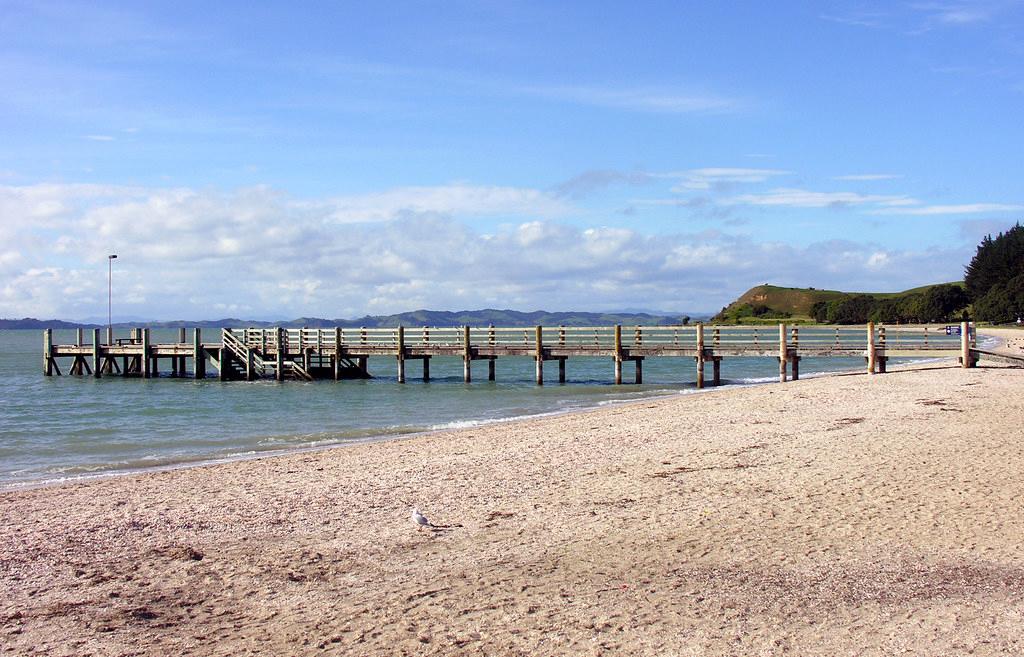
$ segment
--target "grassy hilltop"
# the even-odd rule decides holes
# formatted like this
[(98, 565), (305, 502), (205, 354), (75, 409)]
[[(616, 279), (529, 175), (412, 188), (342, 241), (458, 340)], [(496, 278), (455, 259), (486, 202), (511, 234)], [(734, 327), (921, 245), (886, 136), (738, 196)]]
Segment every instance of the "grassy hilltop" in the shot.
[(723, 309), (711, 321), (717, 323), (774, 323), (783, 319), (792, 323), (821, 321), (830, 303), (833, 308), (851, 304), (898, 306), (919, 303), (952, 286), (962, 290), (963, 282), (953, 282), (924, 286), (894, 293), (870, 292), (848, 292), (810, 288), (792, 288), (764, 284), (750, 289)]

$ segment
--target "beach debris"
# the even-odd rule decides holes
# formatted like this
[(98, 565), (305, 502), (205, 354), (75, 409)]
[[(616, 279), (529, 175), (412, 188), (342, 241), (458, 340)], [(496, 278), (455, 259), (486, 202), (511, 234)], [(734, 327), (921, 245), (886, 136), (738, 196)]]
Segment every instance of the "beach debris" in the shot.
[(411, 520), (418, 525), (418, 527), (432, 528), (436, 527), (420, 512), (418, 508), (414, 507), (411, 512)]

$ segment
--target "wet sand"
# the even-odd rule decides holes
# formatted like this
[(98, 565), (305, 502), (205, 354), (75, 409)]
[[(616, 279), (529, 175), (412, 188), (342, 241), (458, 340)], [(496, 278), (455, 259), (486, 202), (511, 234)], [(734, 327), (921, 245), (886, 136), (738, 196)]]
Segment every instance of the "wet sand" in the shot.
[[(0, 494), (0, 655), (561, 655), (892, 655), (1024, 654), (1024, 447), (1024, 371), (984, 364), (968, 371), (944, 365), (874, 376), (848, 375), (661, 399), (567, 415), (427, 435), (395, 441)], [(420, 529), (408, 518), (414, 504), (442, 529)]]

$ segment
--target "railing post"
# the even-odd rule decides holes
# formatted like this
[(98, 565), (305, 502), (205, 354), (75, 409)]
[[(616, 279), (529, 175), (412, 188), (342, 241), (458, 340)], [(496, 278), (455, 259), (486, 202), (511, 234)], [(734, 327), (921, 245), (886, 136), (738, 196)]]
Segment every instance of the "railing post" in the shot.
[(542, 326), (539, 325), (535, 327), (535, 348), (536, 370), (536, 381), (537, 385), (543, 385), (543, 366), (544, 362), (543, 345), (543, 331)]
[(203, 346), (201, 335), (201, 328), (194, 328), (193, 341), (194, 377), (199, 380), (205, 378), (206, 355)]
[(404, 326), (399, 325), (397, 329), (397, 349), (398, 383), (405, 383), (405, 358), (404, 335)]
[[(704, 377), (704, 365), (705, 361), (704, 354), (705, 347), (704, 336), (704, 325), (701, 321), (696, 324), (696, 380), (696, 388), (703, 389), (705, 384)], [(717, 336), (717, 328), (716, 330), (716, 338)]]
[(614, 376), (616, 385), (622, 385), (622, 350), (621, 325), (615, 325), (614, 330)]
[(869, 374), (875, 374), (876, 368), (876, 346), (874, 338), (874, 322), (868, 322), (867, 327), (867, 370)]
[(785, 323), (779, 323), (779, 373), (780, 383), (785, 383), (787, 380), (787, 363), (788, 359), (787, 344), (787, 333)]
[(566, 333), (564, 325), (559, 325), (559, 346), (564, 347), (566, 343)]
[(53, 350), (52, 329), (47, 328), (43, 330), (43, 372), (44, 376), (53, 376)]
[(470, 327), (466, 324), (463, 331), (463, 348), (464, 370), (464, 380), (467, 384), (471, 382), (471, 370), (472, 354), (470, 342)]
[(101, 366), (102, 360), (101, 347), (100, 328), (94, 328), (92, 338), (92, 349), (93, 371), (94, 377), (99, 378), (101, 377)]

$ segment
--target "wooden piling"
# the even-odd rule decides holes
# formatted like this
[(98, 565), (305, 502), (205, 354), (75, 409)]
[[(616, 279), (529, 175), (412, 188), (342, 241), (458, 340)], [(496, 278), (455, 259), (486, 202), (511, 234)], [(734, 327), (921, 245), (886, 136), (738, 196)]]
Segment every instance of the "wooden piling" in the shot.
[(544, 361), (543, 346), (543, 331), (542, 326), (535, 326), (535, 349), (536, 371), (536, 384), (541, 386), (544, 384), (543, 375), (543, 365)]
[(203, 346), (200, 328), (196, 327), (193, 331), (193, 370), (195, 379), (203, 379), (206, 375), (206, 354)]
[(721, 357), (717, 357), (712, 360), (713, 370), (713, 385), (717, 386), (721, 385)]
[(150, 378), (152, 365), (151, 360), (150, 329), (144, 327), (141, 331), (142, 355), (141, 360), (142, 374), (143, 378)]
[[(227, 381), (230, 377), (231, 350), (226, 345), (222, 337), (222, 343), (219, 352), (219, 367), (218, 378), (222, 381)], [(224, 332), (230, 333), (232, 329), (224, 328)]]
[(971, 353), (970, 330), (970, 322), (961, 322), (961, 363), (963, 368), (968, 368), (975, 367), (976, 364), (972, 361)]
[(874, 375), (876, 371), (876, 364), (877, 360), (875, 338), (875, 327), (873, 322), (868, 322), (867, 327), (867, 368), (868, 374)]
[(787, 364), (788, 358), (786, 325), (781, 323), (779, 325), (779, 375), (780, 383), (785, 383), (787, 380)]
[(341, 360), (341, 338), (342, 336), (340, 327), (335, 327), (334, 334), (334, 349), (333, 372), (333, 379), (336, 381), (340, 380)]
[(398, 383), (405, 383), (405, 360), (404, 337), (404, 326), (400, 325), (397, 330), (397, 351), (398, 373)]
[(94, 328), (92, 338), (92, 373), (95, 378), (100, 378), (102, 369), (102, 357), (100, 333), (100, 328)]
[(634, 359), (635, 369), (635, 384), (639, 385), (643, 383), (643, 371), (642, 373), (643, 357), (639, 357)]
[(564, 384), (566, 381), (566, 358), (563, 357), (558, 359), (559, 373), (559, 383)]
[(275, 364), (275, 377), (278, 382), (284, 381), (284, 368), (285, 356), (287, 352), (288, 339), (285, 333), (286, 329), (280, 327), (276, 327), (275, 332), (276, 343)]
[(696, 327), (696, 387), (703, 390), (705, 381), (704, 369), (705, 359), (704, 326), (702, 322), (697, 322)]
[(621, 325), (615, 325), (614, 330), (614, 359), (615, 363), (614, 376), (616, 385), (622, 385), (622, 350), (621, 329)]
[(488, 381), (494, 382), (496, 379), (496, 358), (491, 356), (488, 360)]
[(423, 381), (428, 383), (430, 379), (430, 356), (424, 356), (422, 359), (422, 363)]
[(471, 383), (471, 371), (472, 353), (470, 343), (470, 327), (466, 325), (463, 332), (463, 349), (464, 371), (464, 383)]
[(46, 328), (43, 332), (43, 374), (46, 376), (53, 376), (53, 348), (52, 329)]

